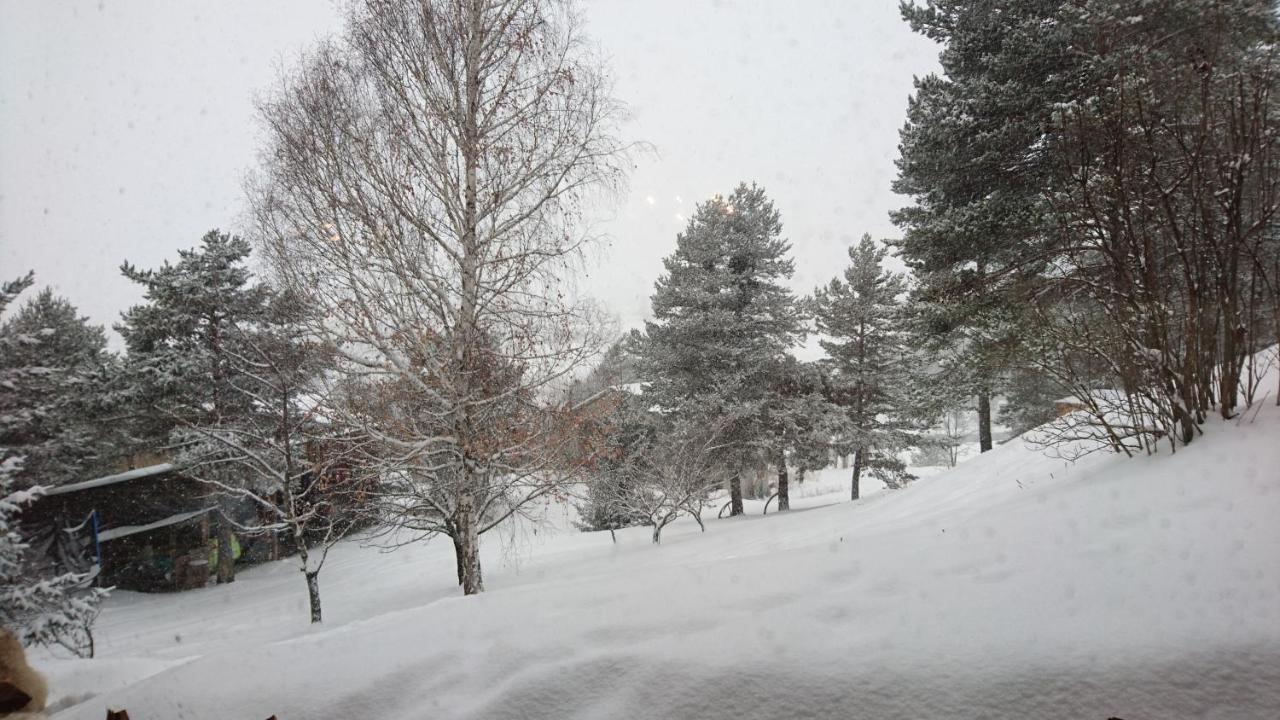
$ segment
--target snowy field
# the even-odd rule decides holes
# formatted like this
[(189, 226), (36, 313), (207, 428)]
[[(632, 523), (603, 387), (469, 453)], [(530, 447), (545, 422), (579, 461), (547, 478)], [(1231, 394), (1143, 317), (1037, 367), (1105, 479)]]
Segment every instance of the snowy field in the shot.
[(1280, 410), (1269, 399), (1258, 415), (1233, 428), (1211, 419), (1202, 438), (1175, 453), (1131, 460), (1099, 452), (1070, 465), (1013, 441), (897, 492), (870, 490), (861, 502), (848, 503), (844, 470), (830, 469), (796, 488), (795, 511), (761, 516), (762, 502), (750, 503), (747, 517), (708, 521), (705, 535), (689, 520), (667, 528), (661, 546), (650, 545), (645, 527), (623, 531), (614, 546), (606, 533), (573, 532), (563, 506), (548, 507), (549, 527), (486, 536), (483, 562), (488, 593), (464, 599), (455, 586), (452, 549), (446, 540), (387, 554), (352, 543), (337, 547), (321, 577), (326, 624), (308, 627), (304, 581), (286, 561), (242, 572), (234, 584), (175, 595), (114, 594), (98, 622), (99, 659), (84, 661), (37, 658), (50, 676), (56, 718), (101, 720), (107, 707), (127, 707), (133, 720), (189, 718), (311, 720), (458, 718), (1269, 718), (1280, 717)]

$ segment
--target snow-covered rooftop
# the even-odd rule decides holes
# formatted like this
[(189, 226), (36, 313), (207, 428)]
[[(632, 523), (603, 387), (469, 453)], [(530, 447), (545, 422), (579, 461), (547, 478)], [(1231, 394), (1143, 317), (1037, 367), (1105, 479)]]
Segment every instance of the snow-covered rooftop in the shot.
[(75, 483), (49, 488), (45, 494), (50, 496), (66, 494), (105, 486), (165, 473), (173, 470), (175, 466), (170, 463), (161, 463), (124, 472)]
[(101, 531), (98, 535), (98, 540), (104, 542), (161, 528), (181, 523), (200, 516), (215, 510), (217, 506), (211, 506), (190, 512), (176, 514), (144, 525), (122, 526)]

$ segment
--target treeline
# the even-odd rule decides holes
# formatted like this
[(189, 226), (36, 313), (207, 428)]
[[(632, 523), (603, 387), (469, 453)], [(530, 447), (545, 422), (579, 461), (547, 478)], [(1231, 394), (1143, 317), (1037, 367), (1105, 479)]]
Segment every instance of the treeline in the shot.
[[(1041, 444), (1079, 453), (1102, 447), (1129, 454), (1192, 442), (1213, 412), (1229, 419), (1277, 389), (1259, 387), (1280, 322), (1280, 242), (1276, 111), (1277, 7), (1274, 2), (972, 2), (940, 0), (902, 6), (912, 29), (942, 44), (942, 73), (917, 79), (901, 138), (896, 189), (911, 201), (892, 216), (904, 235), (889, 244), (911, 271), (908, 279), (884, 270), (885, 250), (864, 238), (842, 278), (800, 300), (783, 284), (792, 273), (778, 213), (754, 185), (699, 206), (655, 288), (652, 321), (626, 341), (643, 393), (622, 396), (599, 480), (584, 507), (589, 528), (651, 523), (656, 543), (664, 520), (683, 512), (695, 517), (712, 489), (727, 484), (729, 513), (742, 513), (740, 474), (752, 468), (776, 467), (779, 508), (787, 509), (788, 467), (823, 467), (832, 455), (852, 455), (851, 494), (856, 500), (861, 473), (869, 469), (893, 488), (907, 480), (903, 451), (941, 446), (954, 463), (957, 410), (973, 407), (981, 451), (991, 450), (997, 421)], [(826, 359), (797, 363), (789, 353), (806, 331), (818, 332)], [(660, 461), (687, 457), (692, 446), (720, 457), (707, 465)], [(1054, 421), (1056, 400), (1075, 412)]]
[(898, 248), (920, 282), (915, 295), (927, 312), (933, 344), (950, 358), (948, 378), (983, 395), (1035, 383), (1077, 396), (1094, 420), (1063, 429), (1052, 439), (1097, 438), (1120, 450), (1151, 451), (1163, 437), (1172, 445), (1191, 442), (1210, 413), (1230, 418), (1263, 395), (1255, 354), (1275, 341), (1280, 314), (1280, 245), (1275, 213), (1280, 202), (1276, 127), (1277, 5), (1255, 0), (1190, 0), (979, 3), (937, 0), (904, 5), (903, 14), (914, 30), (942, 44), (942, 74), (918, 78), (901, 138), (897, 190), (914, 201), (893, 216), (904, 233)]
[[(613, 529), (633, 524), (651, 524), (655, 544), (664, 526), (683, 513), (698, 521), (714, 490), (726, 486), (728, 501), (720, 513), (743, 514), (742, 475), (767, 467), (776, 472), (778, 510), (789, 510), (790, 468), (796, 468), (801, 482), (806, 472), (826, 467), (835, 456), (852, 456), (851, 497), (857, 499), (864, 472), (894, 489), (910, 482), (903, 453), (935, 441), (925, 431), (933, 422), (916, 398), (926, 360), (911, 348), (906, 280), (884, 266), (888, 250), (867, 236), (849, 250), (850, 264), (843, 274), (808, 297), (798, 297), (785, 285), (793, 272), (790, 244), (783, 239), (781, 216), (760, 186), (742, 184), (731, 194), (699, 204), (656, 284), (652, 302), (653, 320), (612, 349), (610, 360), (629, 355), (636, 392), (615, 392), (598, 427), (600, 446), (582, 515), (589, 529)], [(792, 351), (815, 329), (827, 357), (810, 363), (796, 360)]]

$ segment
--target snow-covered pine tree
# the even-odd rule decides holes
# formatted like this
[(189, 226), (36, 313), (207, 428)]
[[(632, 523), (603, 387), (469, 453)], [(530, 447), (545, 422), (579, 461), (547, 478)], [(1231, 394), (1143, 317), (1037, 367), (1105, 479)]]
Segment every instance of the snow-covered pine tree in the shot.
[(1061, 98), (1073, 76), (1060, 70), (1071, 53), (1056, 26), (1045, 22), (1061, 3), (1050, 0), (974, 3), (962, 0), (903, 3), (902, 14), (916, 32), (944, 43), (940, 58), (944, 73), (917, 78), (902, 131), (895, 192), (912, 197), (913, 204), (892, 214), (904, 237), (896, 244), (916, 279), (917, 343), (948, 361), (938, 365), (933, 381), (951, 394), (975, 398), (981, 451), (992, 449), (992, 400), (1009, 366), (1009, 353), (1026, 330), (1010, 323), (1010, 309), (1018, 309), (1018, 284), (1044, 267), (1040, 251), (1048, 238), (1039, 195), (1051, 170), (1042, 154), (1033, 151), (1053, 102)]
[(0, 395), (0, 414), (24, 419), (0, 430), (0, 444), (18, 449), (24, 458), (22, 471), (14, 477), (18, 485), (51, 487), (84, 479), (113, 458), (114, 445), (111, 425), (103, 417), (111, 409), (107, 403), (116, 359), (107, 351), (103, 328), (90, 325), (69, 302), (46, 288), (23, 304), (0, 328), (0, 372), (8, 372), (17, 389)]
[(902, 254), (919, 279), (922, 293), (944, 311), (940, 328), (957, 339), (963, 366), (1008, 370), (1007, 358), (1031, 356), (1041, 373), (1081, 393), (1122, 387), (1125, 421), (1106, 435), (1134, 439), (1133, 447), (1154, 450), (1157, 438), (1190, 443), (1208, 412), (1230, 417), (1256, 398), (1254, 384), (1242, 370), (1258, 349), (1274, 342), (1275, 263), (1275, 234), (1267, 232), (1280, 210), (1280, 138), (1271, 129), (1280, 75), (1276, 68), (1280, 21), (1272, 0), (1170, 0), (1154, 12), (1134, 13), (1130, 2), (1093, 2), (932, 0), (902, 5), (912, 29), (941, 43), (942, 74), (918, 79), (902, 138), (896, 190), (914, 201), (893, 217), (904, 230)]
[(583, 494), (575, 504), (580, 519), (576, 523), (577, 528), (585, 532), (608, 530), (616, 543), (616, 531), (623, 528), (646, 524), (649, 520), (648, 516), (634, 511), (625, 504), (630, 490), (626, 479), (613, 462), (591, 475), (584, 484)]
[[(685, 230), (677, 238), (677, 250), (664, 260), (665, 273), (657, 281), (652, 301), (654, 320), (646, 323), (645, 340), (639, 344), (641, 376), (649, 384), (644, 392), (658, 404), (684, 418), (732, 419), (725, 431), (723, 460), (733, 470), (742, 471), (760, 449), (773, 447), (765, 412), (774, 373), (789, 351), (804, 338), (803, 313), (792, 292), (782, 283), (793, 274), (789, 243), (781, 237), (782, 225), (779, 213), (760, 186), (740, 184), (729, 197), (718, 197), (698, 205)], [(736, 472), (729, 482), (731, 514), (743, 513), (740, 481)]]
[(813, 304), (819, 332), (825, 336), (820, 343), (828, 355), (833, 369), (830, 387), (831, 400), (844, 409), (845, 420), (841, 441), (844, 452), (852, 452), (851, 498), (859, 498), (861, 473), (867, 471), (893, 489), (913, 479), (897, 454), (911, 444), (910, 424), (903, 419), (907, 410), (905, 396), (909, 370), (905, 334), (902, 323), (902, 295), (907, 291), (903, 275), (882, 268), (888, 249), (877, 245), (869, 235), (864, 235), (858, 245), (849, 248), (851, 264), (840, 277), (814, 292)]
[(610, 345), (603, 354), (598, 364), (584, 377), (576, 379), (570, 382), (565, 392), (566, 402), (576, 403), (581, 402), (601, 392), (636, 382), (638, 377), (635, 355), (631, 348), (630, 336), (625, 336)]
[[(204, 434), (246, 420), (260, 411), (253, 397), (238, 388), (232, 366), (236, 359), (250, 356), (250, 351), (240, 345), (246, 331), (260, 324), (266, 311), (270, 290), (254, 281), (246, 260), (252, 251), (247, 241), (213, 229), (204, 236), (198, 248), (180, 251), (177, 264), (164, 263), (159, 269), (141, 270), (126, 262), (121, 268), (123, 275), (144, 287), (146, 301), (127, 310), (116, 327), (127, 347), (123, 393), (129, 398), (134, 411), (129, 423), (134, 449), (149, 451), (168, 447), (176, 463), (196, 466), (223, 451)], [(205, 478), (240, 488), (255, 482), (253, 471), (236, 463), (224, 463), (205, 469)], [(230, 523), (219, 523), (219, 581), (234, 580)]]
[(612, 538), (616, 542), (616, 530), (633, 526), (654, 524), (654, 519), (649, 502), (655, 499), (643, 497), (654, 492), (654, 485), (645, 481), (638, 471), (637, 465), (654, 456), (646, 451), (654, 446), (656, 437), (663, 425), (663, 416), (649, 411), (649, 402), (637, 395), (626, 394), (617, 396), (617, 403), (602, 420), (600, 438), (601, 448), (585, 483), (584, 494), (577, 507), (581, 518), (580, 529), (587, 531), (609, 530)]
[(241, 394), (233, 392), (229, 367), (234, 353), (232, 328), (257, 324), (265, 310), (269, 290), (253, 281), (247, 262), (251, 249), (247, 241), (213, 229), (202, 238), (199, 248), (179, 251), (179, 261), (153, 270), (141, 270), (127, 262), (121, 266), (124, 276), (143, 287), (146, 301), (127, 310), (116, 328), (126, 342), (128, 391), (138, 412), (133, 419), (140, 449), (151, 450), (174, 441), (171, 431), (185, 425), (214, 425), (248, 411), (251, 404)]
[(827, 379), (819, 362), (804, 363), (789, 356), (774, 366), (769, 395), (764, 406), (764, 423), (768, 430), (767, 447), (769, 460), (774, 464), (777, 475), (776, 494), (779, 512), (789, 510), (790, 479), (788, 464), (794, 465), (798, 471), (797, 479), (802, 481), (807, 470), (823, 468), (828, 464), (833, 437), (838, 433), (841, 426), (842, 409), (827, 399)]
[(1052, 420), (1055, 414), (1055, 401), (1067, 394), (1059, 383), (1033, 366), (1025, 365), (1013, 368), (1008, 374), (1004, 387), (1004, 402), (998, 411), (998, 422), (1009, 427), (1011, 437), (1016, 437)]
[[(42, 327), (32, 328), (9, 321), (0, 330), (0, 356), (6, 359), (0, 370), (0, 482), (0, 626), (12, 630), (23, 644), (58, 644), (86, 657), (93, 654), (92, 624), (105, 591), (85, 588), (90, 577), (84, 574), (51, 572), (48, 565), (32, 558), (19, 521), (21, 508), (43, 494), (42, 477), (25, 471), (25, 452), (29, 450), (40, 456), (42, 469), (54, 480), (57, 472), (73, 469), (72, 454), (58, 444), (68, 438), (60, 433), (42, 433), (39, 425), (66, 408), (64, 394), (68, 386), (53, 384), (71, 382), (77, 371), (56, 367), (55, 358), (40, 351), (41, 346), (56, 339)], [(34, 280), (31, 274), (0, 286), (0, 314)], [(30, 312), (25, 319), (29, 320), (38, 314)]]

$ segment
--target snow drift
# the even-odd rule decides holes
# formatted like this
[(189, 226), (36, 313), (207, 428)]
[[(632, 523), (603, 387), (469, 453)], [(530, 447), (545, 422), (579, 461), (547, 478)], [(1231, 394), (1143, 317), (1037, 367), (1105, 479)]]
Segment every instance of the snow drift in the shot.
[[(1175, 453), (1131, 459), (1097, 452), (1070, 464), (1013, 441), (944, 473), (849, 504), (837, 493), (800, 498), (792, 512), (709, 521), (705, 535), (689, 520), (674, 524), (655, 547), (642, 527), (622, 532), (615, 547), (607, 534), (526, 529), (500, 543), (486, 537), (487, 594), (464, 599), (453, 584), (452, 550), (445, 542), (388, 554), (348, 544), (337, 549), (321, 580), (327, 616), (324, 628), (308, 629), (302, 578), (285, 563), (254, 569), (230, 585), (175, 596), (118, 595), (110, 601), (99, 626), (99, 660), (49, 662), (57, 717), (100, 720), (106, 707), (126, 707), (135, 720), (183, 718), (473, 718), (772, 718), (785, 717), (1280, 718), (1280, 410), (1270, 404), (1237, 423), (1211, 419), (1202, 438)], [(811, 481), (822, 487), (843, 471), (832, 469)], [(101, 679), (96, 693), (85, 687), (85, 676)]]

